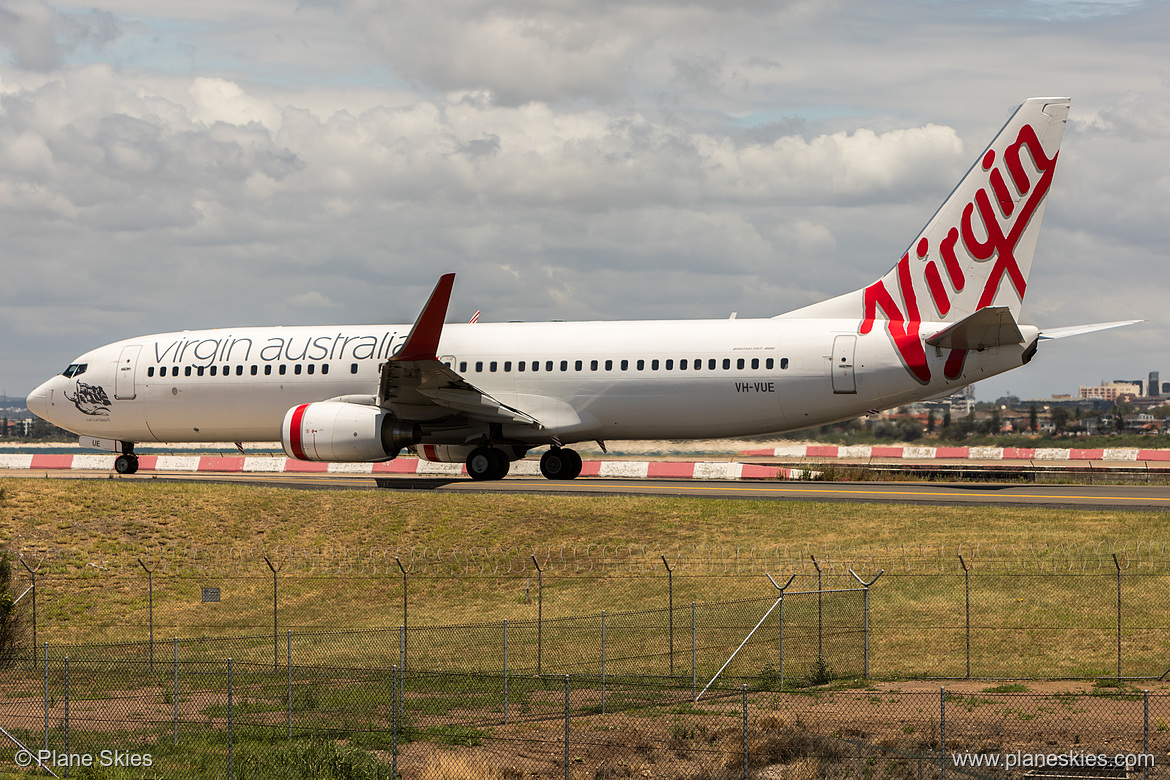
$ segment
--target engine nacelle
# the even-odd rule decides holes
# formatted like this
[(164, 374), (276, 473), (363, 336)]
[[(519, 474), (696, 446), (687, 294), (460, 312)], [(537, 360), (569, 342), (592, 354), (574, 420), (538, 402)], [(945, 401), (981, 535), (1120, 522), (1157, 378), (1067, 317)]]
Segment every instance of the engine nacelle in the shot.
[[(420, 459), (430, 462), (455, 463), (464, 463), (472, 451), (476, 449), (478, 445), (445, 445), (441, 444), (433, 445), (420, 445), (415, 448)], [(511, 462), (524, 458), (527, 451), (527, 447), (509, 446), (503, 446), (499, 448)]]
[(287, 455), (298, 460), (340, 462), (373, 462), (394, 459), (403, 448), (417, 443), (422, 437), (418, 424), (404, 423), (386, 410), (376, 406), (332, 401), (296, 405), (285, 414), (281, 429), (282, 445)]

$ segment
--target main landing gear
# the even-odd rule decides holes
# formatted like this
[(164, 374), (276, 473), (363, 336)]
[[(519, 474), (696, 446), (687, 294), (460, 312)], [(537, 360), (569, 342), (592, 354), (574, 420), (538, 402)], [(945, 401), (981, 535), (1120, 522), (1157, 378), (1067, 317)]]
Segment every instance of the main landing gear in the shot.
[(582, 460), (579, 454), (572, 449), (561, 447), (553, 447), (543, 454), (540, 461), (540, 469), (543, 476), (551, 480), (571, 480), (579, 476), (582, 470)]
[(116, 458), (114, 464), (114, 470), (121, 475), (130, 475), (136, 473), (139, 468), (139, 461), (137, 456), (133, 451), (133, 443), (123, 443), (123, 453)]
[(476, 447), (468, 456), (465, 462), (468, 475), (474, 480), (478, 481), (495, 480), (503, 479), (508, 473), (510, 468), (510, 462), (506, 455), (499, 449), (486, 447)]

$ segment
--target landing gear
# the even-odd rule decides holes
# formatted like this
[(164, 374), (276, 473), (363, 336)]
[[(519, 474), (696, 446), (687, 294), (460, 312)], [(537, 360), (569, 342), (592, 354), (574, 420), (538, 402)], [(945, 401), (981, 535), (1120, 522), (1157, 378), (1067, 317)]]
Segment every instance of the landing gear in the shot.
[(582, 468), (582, 460), (579, 454), (571, 449), (560, 447), (554, 447), (544, 453), (540, 461), (540, 469), (543, 476), (551, 480), (571, 480), (580, 475)]
[(118, 474), (129, 475), (136, 473), (139, 467), (138, 457), (132, 453), (119, 455), (116, 459), (114, 465), (114, 469)]
[(503, 479), (508, 473), (510, 468), (510, 462), (505, 454), (499, 449), (486, 447), (477, 447), (468, 456), (465, 463), (468, 474), (473, 480), (480, 481)]
[(136, 473), (139, 468), (138, 456), (134, 453), (134, 444), (131, 442), (121, 442), (120, 444), (122, 453), (115, 459), (114, 470), (121, 475), (130, 475)]

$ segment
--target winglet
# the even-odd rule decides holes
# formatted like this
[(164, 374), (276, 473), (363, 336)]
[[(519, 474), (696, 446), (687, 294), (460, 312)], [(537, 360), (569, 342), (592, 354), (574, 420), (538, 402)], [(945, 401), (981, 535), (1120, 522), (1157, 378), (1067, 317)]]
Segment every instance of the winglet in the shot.
[(452, 289), (455, 272), (442, 275), (401, 348), (392, 359), (398, 361), (435, 360)]

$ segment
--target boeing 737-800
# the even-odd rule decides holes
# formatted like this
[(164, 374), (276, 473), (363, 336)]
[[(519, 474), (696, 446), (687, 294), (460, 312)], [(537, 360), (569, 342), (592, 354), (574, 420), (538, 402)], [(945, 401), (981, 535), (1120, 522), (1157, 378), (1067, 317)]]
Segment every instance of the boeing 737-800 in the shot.
[(406, 449), (429, 461), (464, 462), (473, 479), (499, 479), (532, 449), (547, 446), (540, 468), (549, 479), (573, 479), (581, 470), (581, 457), (566, 445), (583, 441), (739, 437), (808, 428), (943, 394), (1030, 362), (1040, 341), (1128, 323), (1109, 323), (1046, 331), (1020, 323), (1019, 314), (1069, 107), (1067, 98), (1032, 98), (1023, 103), (890, 271), (866, 287), (771, 319), (443, 324), (455, 274), (443, 275), (413, 326), (323, 327), (253, 327), (158, 334), (119, 341), (85, 353), (30, 394), (26, 404), (37, 415), (80, 436), (83, 445), (119, 453), (114, 466), (120, 474), (137, 471), (135, 443), (281, 441), (288, 456), (305, 461), (385, 462)]

